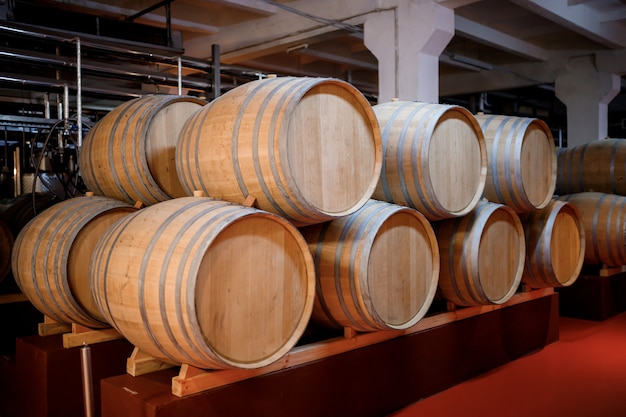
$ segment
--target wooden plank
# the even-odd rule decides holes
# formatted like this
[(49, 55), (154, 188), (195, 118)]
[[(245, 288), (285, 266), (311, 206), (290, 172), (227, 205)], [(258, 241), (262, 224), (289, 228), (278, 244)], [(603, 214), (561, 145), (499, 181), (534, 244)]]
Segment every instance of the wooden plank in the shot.
[(127, 373), (133, 376), (137, 376), (173, 367), (175, 365), (168, 364), (157, 359), (143, 352), (135, 346), (132, 354), (127, 360)]
[(19, 302), (28, 301), (28, 298), (22, 293), (15, 293), (11, 294), (0, 294), (0, 304), (9, 304)]
[(181, 366), (181, 371), (178, 376), (172, 377), (172, 394), (181, 397), (190, 395), (236, 382), (314, 361), (377, 343), (444, 325), (456, 321), (461, 320), (507, 307), (554, 294), (553, 287), (515, 294), (507, 303), (496, 305), (489, 305), (460, 308), (446, 312), (423, 318), (414, 326), (408, 329), (349, 334), (350, 337), (339, 337), (296, 347), (276, 362), (264, 367), (255, 369), (211, 370), (202, 370), (185, 365)]
[(44, 314), (44, 322), (38, 324), (38, 332), (39, 336), (48, 336), (50, 335), (66, 333), (71, 331), (71, 324), (59, 322)]
[(248, 195), (245, 199), (242, 204), (243, 205), (247, 207), (253, 207), (258, 208), (257, 201), (256, 197), (252, 195)]
[(89, 329), (79, 325), (73, 324), (72, 327), (72, 332), (63, 334), (63, 344), (64, 348), (70, 348), (84, 345), (85, 344), (92, 344), (121, 339), (122, 335), (113, 328), (101, 329), (93, 330), (95, 329)]
[(626, 266), (609, 267), (609, 266), (604, 265), (599, 271), (599, 276), (604, 277), (608, 277), (621, 273), (626, 272)]

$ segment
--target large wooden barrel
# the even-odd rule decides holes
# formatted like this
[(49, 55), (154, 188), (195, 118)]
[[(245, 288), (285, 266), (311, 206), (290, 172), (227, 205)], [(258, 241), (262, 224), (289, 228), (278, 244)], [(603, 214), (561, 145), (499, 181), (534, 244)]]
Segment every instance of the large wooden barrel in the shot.
[(583, 264), (585, 252), (585, 235), (582, 217), (575, 205), (567, 202), (553, 199), (545, 208), (531, 212), (521, 218), (524, 227), (526, 242), (526, 261), (522, 281), (532, 288), (563, 287), (573, 284), (577, 279)]
[(431, 221), (463, 216), (475, 208), (484, 191), (487, 171), (486, 149), (483, 134), (473, 115), (467, 110), (460, 106), (415, 102), (395, 101), (377, 105), (373, 107), (381, 129), (383, 146), (383, 166), (379, 182), (373, 195), (376, 199), (416, 208)]
[(11, 231), (15, 239), (26, 224), (36, 216), (51, 206), (59, 202), (53, 195), (42, 193), (26, 193), (14, 198), (0, 200), (0, 221), (4, 221)]
[(40, 312), (60, 322), (75, 323), (94, 328), (109, 327), (92, 298), (88, 275), (90, 258), (98, 239), (106, 229), (121, 218), (137, 210), (132, 206), (115, 199), (94, 196), (90, 197), (78, 197), (63, 201), (49, 208), (31, 220), (17, 236), (12, 256), (12, 268), (15, 279), (22, 291)]
[(79, 167), (86, 186), (97, 195), (104, 195), (134, 204), (138, 200), (148, 205), (175, 197), (181, 197), (186, 195), (177, 177), (175, 162), (175, 149), (183, 122), (207, 102), (194, 97), (167, 95), (151, 95), (131, 100), (115, 108), (101, 119), (88, 133), (84, 139), (79, 158)]
[(556, 183), (556, 151), (552, 135), (547, 125), (539, 119), (509, 116), (480, 114), (475, 116), (481, 126), (487, 145), (487, 163), (488, 167), (485, 194), (486, 198), (490, 201), (508, 205), (519, 213), (544, 208), (552, 199)]
[(626, 265), (626, 197), (612, 194), (589, 192), (560, 196), (559, 199), (564, 200), (576, 206), (582, 216), (585, 236), (585, 250), (584, 263), (590, 265), (597, 265), (618, 266)]
[(626, 195), (626, 139), (606, 139), (592, 141), (581, 145), (559, 149), (557, 155), (558, 167), (556, 187), (556, 193), (560, 195), (584, 192), (596, 192)]
[(473, 212), (460, 218), (444, 220), (435, 224), (435, 231), (439, 245), (441, 261), (439, 288), (442, 296), (447, 300), (459, 306), (501, 304), (509, 300), (517, 290), (522, 277), (526, 249), (522, 224), (518, 216), (510, 207), (495, 203), (481, 201)]
[(0, 283), (10, 274), (11, 270), (11, 254), (14, 242), (14, 239), (10, 229), (6, 224), (6, 223), (0, 220)]
[(312, 317), (315, 322), (334, 327), (350, 327), (360, 331), (403, 329), (410, 327), (419, 321), (426, 313), (436, 293), (439, 270), (439, 253), (434, 231), (425, 217), (413, 209), (371, 199), (364, 207), (351, 215), (325, 223), (300, 228), (314, 257), (317, 282), (316, 299)]
[(189, 119), (181, 133), (176, 152), (177, 168), (181, 184), (188, 193), (199, 190), (212, 197), (239, 203), (251, 196), (256, 197), (258, 208), (284, 216), (298, 226), (319, 223), (352, 213), (364, 205), (371, 196), (380, 174), (382, 153), (379, 127), (370, 105), (360, 92), (348, 83), (335, 79), (299, 77), (280, 77), (250, 82), (231, 90), (206, 106)]
[(169, 200), (150, 206), (120, 221), (101, 238), (92, 258), (91, 278), (94, 297), (107, 320), (132, 343), (143, 351), (167, 363), (192, 365), (201, 368), (255, 368), (270, 364), (284, 355), (297, 341), (308, 324), (314, 301), (315, 279), (313, 261), (305, 240), (293, 225), (281, 217), (268, 212), (205, 197), (186, 197)]

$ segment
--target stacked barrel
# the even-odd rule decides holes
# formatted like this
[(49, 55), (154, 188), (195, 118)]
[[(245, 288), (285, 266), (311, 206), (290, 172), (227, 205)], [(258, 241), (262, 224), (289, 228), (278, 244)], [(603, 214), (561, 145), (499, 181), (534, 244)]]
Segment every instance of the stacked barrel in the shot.
[(531, 288), (558, 287), (571, 285), (577, 278), (582, 266), (585, 243), (581, 217), (576, 208), (570, 205), (556, 202), (553, 197), (556, 184), (557, 161), (555, 145), (549, 128), (542, 120), (531, 118), (481, 114), (476, 116), (484, 133), (488, 146), (488, 175), (485, 196), (489, 201), (505, 205), (517, 213), (524, 229), (525, 253), (522, 281)]
[(558, 170), (556, 191), (560, 199), (576, 206), (581, 213), (584, 222), (586, 246), (584, 261), (586, 265), (605, 267), (621, 267), (626, 265), (626, 184), (624, 172), (626, 164), (626, 142), (622, 139), (594, 140), (582, 145), (559, 149), (558, 155)]
[[(555, 178), (555, 151), (549, 131), (539, 120), (496, 116), (476, 117), (460, 106), (398, 101), (371, 106), (356, 88), (335, 78), (281, 77), (247, 82), (209, 103), (191, 97), (149, 96), (129, 101), (109, 113), (87, 134), (78, 160), (85, 183), (95, 195), (66, 200), (31, 221), (16, 240), (11, 263), (17, 282), (36, 307), (53, 319), (97, 328), (112, 326), (141, 350), (165, 362), (213, 369), (262, 367), (276, 361), (296, 344), (310, 322), (330, 328), (348, 327), (363, 332), (410, 328), (426, 315), (437, 293), (459, 306), (505, 303), (516, 291), (523, 276), (532, 287), (568, 285), (577, 274), (577, 254), (585, 248), (577, 210), (567, 202), (551, 200)], [(578, 245), (563, 247), (554, 239), (578, 240)]]

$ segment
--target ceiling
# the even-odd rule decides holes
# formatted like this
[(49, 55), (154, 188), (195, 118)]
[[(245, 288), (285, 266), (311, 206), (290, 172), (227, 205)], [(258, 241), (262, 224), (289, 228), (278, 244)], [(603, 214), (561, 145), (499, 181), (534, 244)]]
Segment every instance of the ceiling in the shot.
[[(155, 0), (11, 0), (0, 3), (0, 23), (54, 28), (56, 36), (85, 32), (97, 37), (135, 40), (140, 50), (146, 43), (163, 45), (157, 52), (165, 56), (183, 54), (192, 65), (181, 70), (187, 92), (200, 95), (218, 82), (200, 62), (210, 61), (219, 56), (220, 74), (219, 80), (222, 92), (250, 79), (268, 74), (335, 77), (350, 81), (375, 103), (378, 89), (378, 61), (363, 44), (363, 24), (372, 12), (392, 9), (405, 0), (298, 0), (294, 1), (246, 0), (176, 0), (159, 3)], [(564, 117), (564, 106), (554, 97), (554, 81), (573, 56), (592, 55), (603, 71), (626, 75), (626, 0), (412, 0), (416, 4), (432, 1), (455, 10), (455, 34), (440, 57), (439, 93), (442, 101), (462, 103), (474, 110), (489, 110), (490, 106), (508, 106), (510, 112), (527, 113), (548, 117)], [(5, 61), (10, 63), (1, 72), (22, 81), (19, 95), (10, 91), (16, 84), (15, 79), (3, 82), (0, 73), (0, 99), (25, 103), (40, 100), (41, 87), (32, 96), (24, 78), (50, 79), (53, 68), (59, 81), (59, 70), (71, 79), (70, 64), (56, 62), (40, 65), (43, 59), (55, 60), (62, 52), (40, 48), (33, 52), (28, 43), (22, 44), (17, 39), (3, 43)], [(131, 96), (140, 92), (170, 91), (175, 86), (174, 79), (161, 84), (159, 77), (144, 76), (139, 82), (123, 75), (124, 83), (108, 79), (106, 87)], [(110, 73), (122, 73), (135, 66), (128, 57), (104, 59), (87, 51), (85, 58), (86, 68), (96, 65)], [(86, 108), (113, 103), (115, 98), (98, 93), (98, 81), (86, 74), (84, 99)], [(610, 104), (620, 120), (610, 123), (616, 127), (626, 115), (625, 94), (621, 94)], [(159, 66), (159, 70), (176, 79), (176, 62)], [(37, 64), (17, 54), (20, 48), (36, 53)], [(150, 63), (150, 71), (159, 65)]]

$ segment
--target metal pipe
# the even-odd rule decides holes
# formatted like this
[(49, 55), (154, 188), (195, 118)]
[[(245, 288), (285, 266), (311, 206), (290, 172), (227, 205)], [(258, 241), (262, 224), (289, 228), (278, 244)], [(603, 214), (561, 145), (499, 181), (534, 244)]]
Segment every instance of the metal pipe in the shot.
[(182, 96), (182, 65), (181, 58), (179, 55), (178, 60), (178, 95), (181, 96)]
[(82, 72), (81, 51), (81, 42), (80, 38), (76, 38), (77, 70), (77, 90), (76, 94), (77, 114), (76, 118), (77, 130), (77, 142), (76, 146), (79, 148), (82, 147), (82, 77), (81, 70)]
[(172, 0), (164, 0), (151, 6), (143, 10), (125, 18), (125, 21), (133, 22), (135, 19), (144, 15), (159, 8), (164, 5), (166, 5)]
[(65, 122), (65, 123), (66, 128), (68, 124), (69, 112), (69, 87), (66, 83), (64, 86), (64, 107), (63, 118)]
[[(10, 82), (25, 86), (56, 88), (63, 88), (64, 84), (51, 81), (26, 79), (21, 77), (1, 75), (0, 73), (0, 82)], [(139, 90), (135, 91), (122, 89), (118, 89), (114, 90), (101, 88), (90, 87), (84, 88), (82, 90), (100, 94), (110, 94), (122, 97), (129, 97), (134, 98), (143, 96), (143, 92)], [(62, 113), (61, 105), (59, 100), (58, 104), (59, 108), (58, 115), (58, 119), (63, 118)]]
[[(175, 85), (178, 81), (167, 74), (156, 72), (152, 73), (144, 71), (140, 71), (117, 68), (115, 66), (91, 62), (92, 63), (81, 63), (82, 69), (94, 73), (102, 74), (108, 77), (118, 76), (124, 78), (135, 80), (143, 81), (147, 80), (151, 82), (161, 83), (171, 85)], [(74, 62), (69, 62), (61, 57), (30, 53), (26, 54), (19, 51), (4, 49), (6, 50), (0, 51), (0, 57), (9, 59), (26, 61), (31, 63), (56, 66), (63, 68), (68, 68), (74, 66)], [(191, 88), (207, 88), (208, 83), (199, 79), (187, 78), (182, 81)], [(180, 57), (180, 64), (178, 64), (178, 58), (176, 65), (182, 67), (182, 58)], [(84, 41), (80, 44), (84, 46)]]
[[(98, 36), (91, 36), (87, 34), (81, 34), (83, 47), (87, 47), (102, 50), (127, 56), (133, 56), (140, 59), (151, 61), (167, 62), (173, 64), (177, 61), (177, 57), (184, 51), (178, 48), (170, 48), (163, 46), (130, 41), (125, 41), (117, 39)], [(10, 25), (5, 22), (0, 22), (0, 32), (7, 32), (22, 37), (26, 36), (51, 41), (66, 43), (72, 42), (75, 37), (75, 33), (68, 33), (67, 36), (61, 36), (53, 33), (59, 33), (64, 34), (64, 31), (56, 29), (53, 31), (48, 28), (43, 28), (27, 25), (20, 26), (30, 27), (30, 30)], [(206, 70), (210, 69), (210, 63), (204, 60), (196, 58), (183, 56), (182, 59), (183, 66), (199, 70)], [(166, 50), (171, 53), (167, 55), (161, 53), (148, 51), (157, 49)], [(138, 49), (143, 47), (145, 50)], [(47, 31), (51, 33), (43, 33)]]
[(82, 373), (83, 391), (84, 403), (85, 417), (92, 417), (95, 415), (95, 411), (93, 397), (92, 367), (91, 364), (91, 354), (90, 347), (85, 343), (81, 348), (81, 365)]
[(59, 119), (59, 120), (63, 118), (63, 110), (61, 102), (61, 98), (59, 94), (57, 94), (57, 119)]
[(45, 104), (44, 113), (44, 117), (47, 119), (51, 118), (50, 117), (50, 101), (49, 94), (47, 91), (44, 95), (44, 106)]
[(13, 172), (14, 180), (14, 197), (17, 197), (22, 194), (21, 187), (21, 163), (20, 148), (19, 146), (14, 149), (14, 168)]
[(212, 66), (213, 74), (212, 72), (213, 80), (212, 78), (214, 90), (213, 98), (218, 98), (221, 94), (221, 75), (220, 52), (220, 44), (214, 44), (211, 46), (212, 54)]
[(171, 18), (171, 0), (165, 0), (166, 22), (166, 28), (167, 46), (170, 47), (172, 46), (172, 39)]

